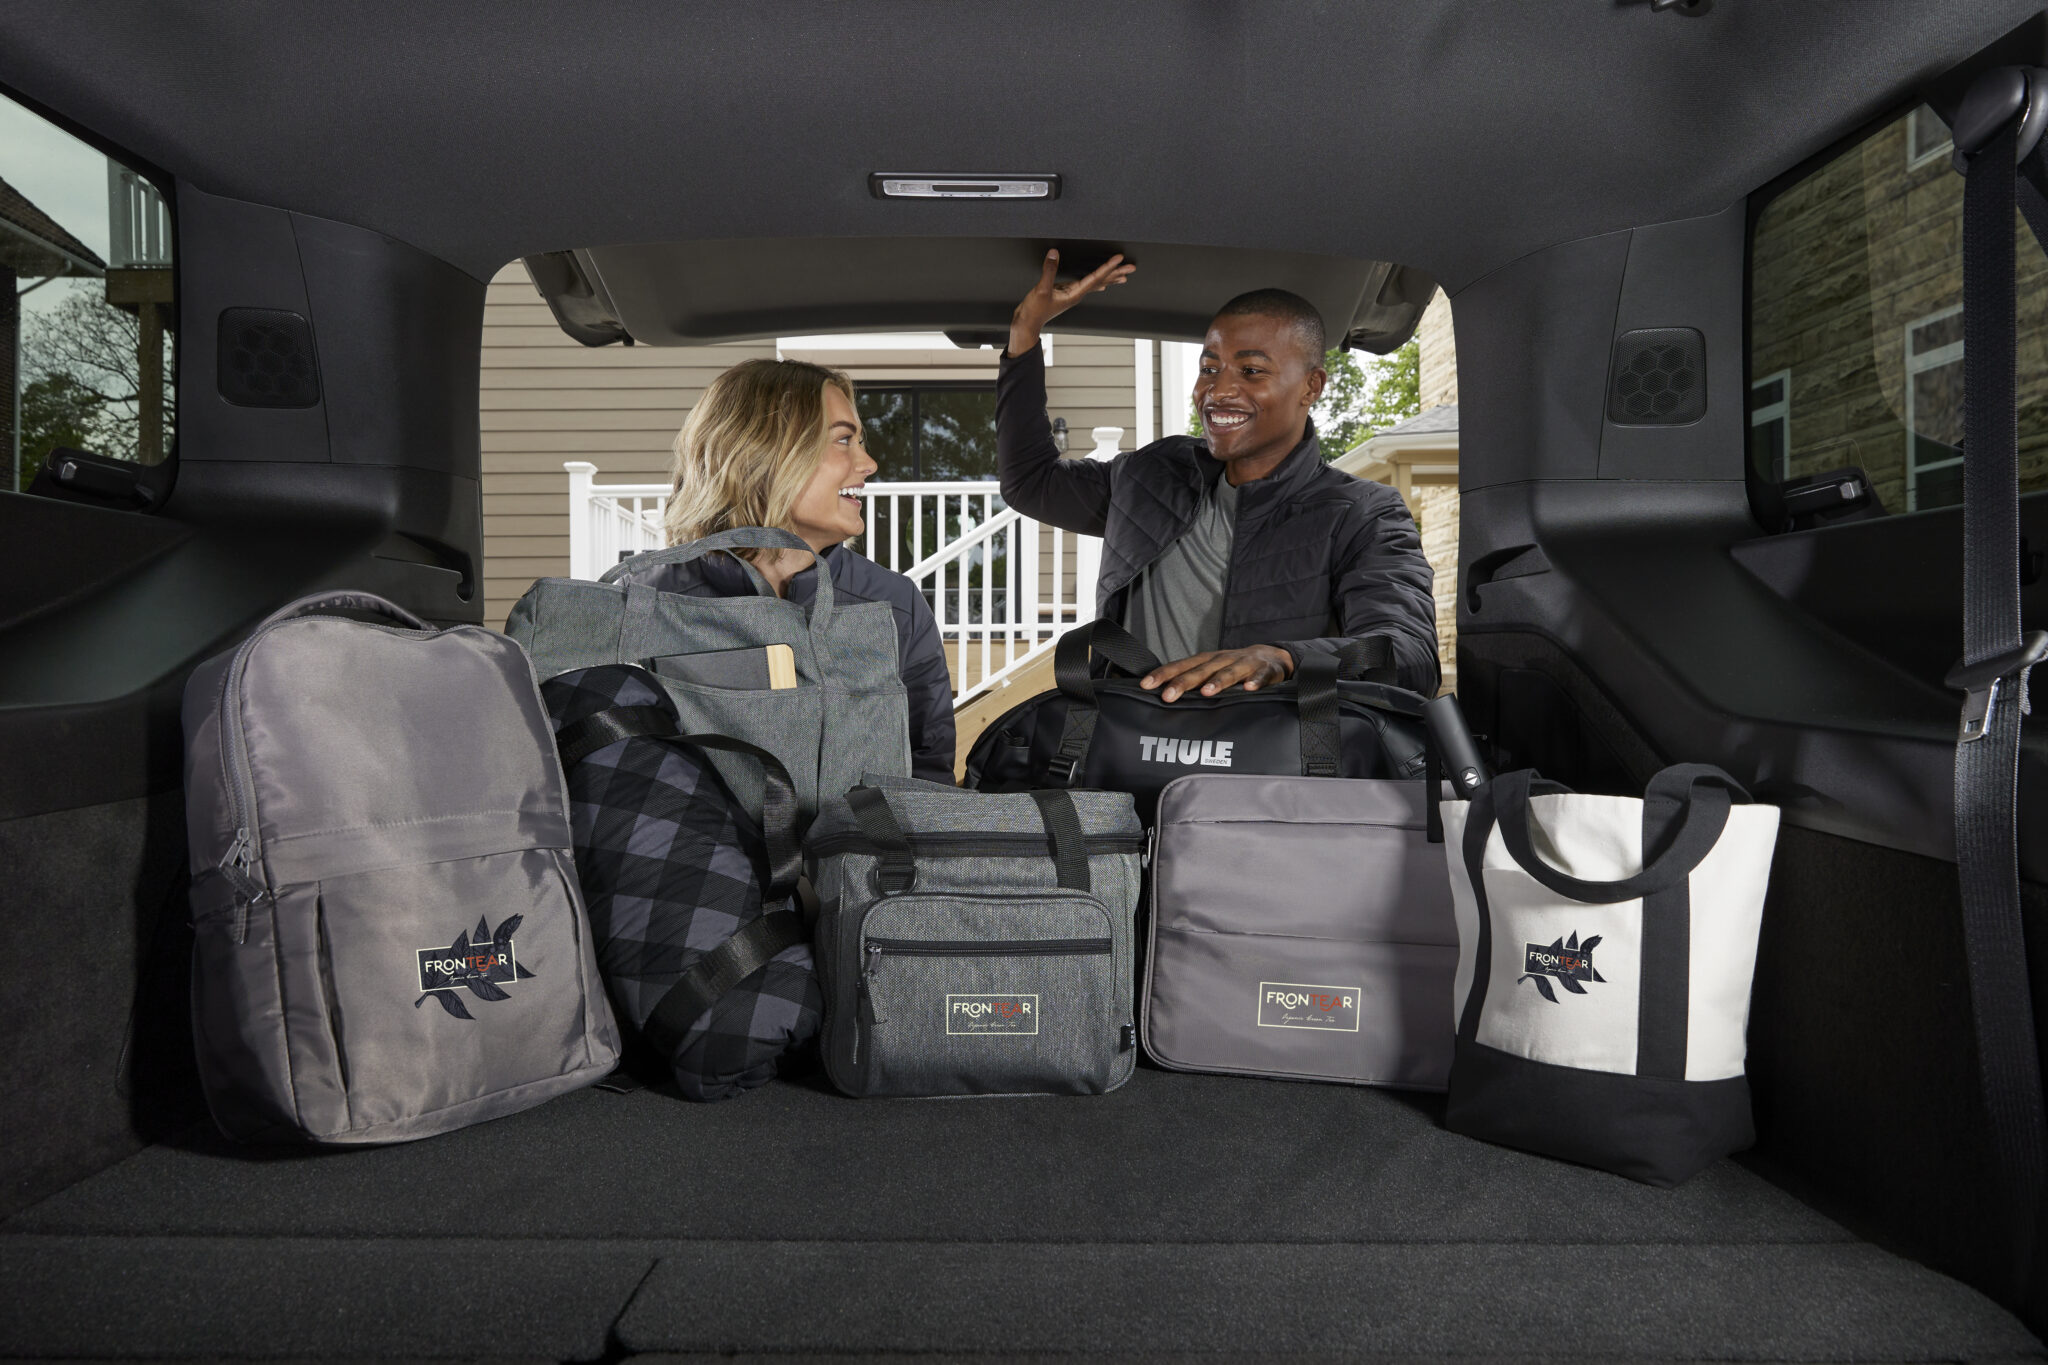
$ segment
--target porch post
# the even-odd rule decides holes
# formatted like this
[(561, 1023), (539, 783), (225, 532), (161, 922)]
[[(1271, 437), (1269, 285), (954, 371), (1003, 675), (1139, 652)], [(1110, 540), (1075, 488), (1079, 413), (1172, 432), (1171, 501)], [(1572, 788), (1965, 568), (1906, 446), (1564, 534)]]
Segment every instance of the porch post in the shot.
[(601, 571), (592, 565), (591, 496), (596, 466), (590, 462), (572, 461), (564, 464), (569, 476), (569, 577), (595, 579)]

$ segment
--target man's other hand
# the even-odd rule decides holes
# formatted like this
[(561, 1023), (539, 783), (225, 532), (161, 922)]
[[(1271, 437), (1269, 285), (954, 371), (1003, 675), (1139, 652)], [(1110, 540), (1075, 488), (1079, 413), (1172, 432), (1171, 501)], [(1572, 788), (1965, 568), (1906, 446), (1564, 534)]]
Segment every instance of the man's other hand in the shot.
[(1162, 665), (1141, 679), (1141, 687), (1160, 690), (1161, 699), (1169, 703), (1194, 690), (1210, 697), (1239, 684), (1249, 691), (1287, 679), (1294, 670), (1294, 659), (1288, 651), (1271, 645), (1256, 645), (1242, 648), (1207, 652)]
[(1124, 284), (1136, 268), (1135, 264), (1126, 264), (1121, 254), (1116, 255), (1094, 271), (1071, 284), (1057, 286), (1055, 279), (1060, 258), (1057, 250), (1047, 252), (1038, 283), (1013, 312), (1007, 354), (1014, 356), (1022, 355), (1038, 344), (1043, 327), (1053, 318), (1066, 311), (1088, 294), (1104, 290), (1113, 284)]

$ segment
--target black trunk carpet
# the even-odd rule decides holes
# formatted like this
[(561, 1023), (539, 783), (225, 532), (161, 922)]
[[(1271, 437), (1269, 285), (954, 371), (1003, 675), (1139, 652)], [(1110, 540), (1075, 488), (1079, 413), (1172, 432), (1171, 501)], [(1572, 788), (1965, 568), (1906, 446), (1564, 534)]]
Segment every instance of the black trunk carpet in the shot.
[(1128, 1359), (1193, 1352), (1257, 1358), (1306, 1351), (1352, 1359), (1602, 1357), (1675, 1360), (1998, 1360), (2043, 1358), (2039, 1345), (2012, 1317), (1966, 1286), (1865, 1244), (1772, 1184), (1727, 1161), (1671, 1192), (1446, 1134), (1437, 1099), (1371, 1090), (1145, 1072), (1107, 1098), (851, 1102), (810, 1083), (782, 1083), (725, 1104), (693, 1107), (665, 1094), (584, 1092), (466, 1131), (396, 1147), (316, 1152), (241, 1149), (207, 1135), (148, 1150), (0, 1224), (0, 1352), (18, 1356), (518, 1358), (574, 1360), (664, 1352), (1105, 1354)]

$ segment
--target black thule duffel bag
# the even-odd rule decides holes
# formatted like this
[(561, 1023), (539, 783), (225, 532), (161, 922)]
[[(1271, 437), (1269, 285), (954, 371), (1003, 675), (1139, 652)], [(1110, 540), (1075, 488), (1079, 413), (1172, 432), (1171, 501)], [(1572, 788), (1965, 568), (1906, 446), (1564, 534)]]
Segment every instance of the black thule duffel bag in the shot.
[[(1251, 692), (1236, 688), (1208, 698), (1192, 692), (1169, 704), (1137, 681), (1161, 662), (1114, 622), (1099, 620), (1062, 636), (1055, 651), (1055, 689), (1029, 698), (992, 723), (969, 751), (964, 785), (984, 792), (1067, 786), (1130, 792), (1149, 827), (1161, 788), (1176, 777), (1195, 772), (1370, 778), (1422, 778), (1427, 764), (1422, 696), (1390, 684), (1392, 652), (1384, 638), (1368, 638), (1340, 657), (1316, 654), (1301, 661), (1292, 680)], [(1129, 676), (1092, 677), (1091, 654)]]

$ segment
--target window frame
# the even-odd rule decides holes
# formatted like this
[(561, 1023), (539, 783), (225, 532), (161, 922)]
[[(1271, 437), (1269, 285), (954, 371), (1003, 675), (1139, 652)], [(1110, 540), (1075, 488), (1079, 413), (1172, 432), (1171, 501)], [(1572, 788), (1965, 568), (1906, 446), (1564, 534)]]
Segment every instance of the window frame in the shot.
[(1964, 343), (1961, 337), (1925, 352), (1915, 352), (1915, 334), (1930, 324), (1961, 315), (1963, 306), (1959, 303), (1911, 320), (1903, 325), (1902, 347), (1904, 400), (1906, 512), (1919, 511), (1919, 479), (1922, 474), (1960, 466), (1962, 454), (1923, 464), (1917, 458), (1921, 436), (1918, 430), (1916, 376), (1930, 371), (1963, 363)]
[[(1952, 132), (1924, 102), (1914, 106), (1907, 114), (1906, 143), (1907, 171), (1917, 170), (1953, 155)], [(1942, 128), (1942, 137), (1925, 151), (1916, 153), (1914, 149), (1919, 143), (1921, 119), (1924, 113)]]
[(1775, 478), (1781, 483), (1789, 478), (1789, 461), (1791, 450), (1791, 421), (1792, 370), (1788, 367), (1751, 380), (1748, 392), (1753, 400), (1759, 388), (1774, 382), (1781, 384), (1781, 396), (1775, 402), (1760, 406), (1752, 404), (1749, 410), (1749, 430), (1753, 434), (1756, 428), (1773, 421), (1780, 422), (1782, 427)]
[[(912, 395), (911, 420), (911, 454), (913, 473), (909, 478), (898, 482), (985, 482), (994, 480), (994, 473), (981, 480), (929, 479), (923, 471), (921, 406), (917, 401), (917, 396), (928, 392), (951, 393), (983, 393), (993, 396), (995, 389), (994, 381), (964, 380), (915, 380), (893, 381), (880, 380), (864, 383), (856, 382), (857, 395), (903, 393)], [(866, 414), (862, 414), (863, 426), (867, 420)]]

